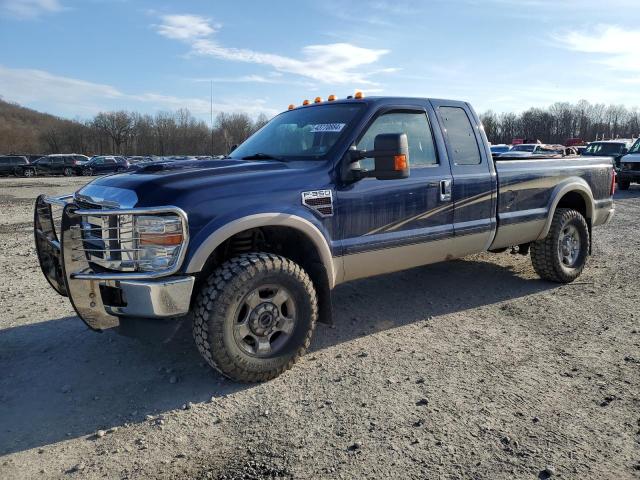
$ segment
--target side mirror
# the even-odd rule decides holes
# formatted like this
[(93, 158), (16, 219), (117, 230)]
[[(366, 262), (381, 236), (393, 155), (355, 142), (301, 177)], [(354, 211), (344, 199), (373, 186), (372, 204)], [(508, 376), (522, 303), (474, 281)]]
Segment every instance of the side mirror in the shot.
[(366, 154), (374, 158), (375, 168), (371, 175), (380, 180), (400, 179), (409, 177), (410, 170), (409, 163), (409, 152), (407, 135), (404, 133), (400, 134), (378, 134), (374, 140), (374, 151)]
[(622, 156), (623, 155), (626, 155), (628, 152), (629, 151), (628, 148), (624, 147), (623, 147), (621, 151)]

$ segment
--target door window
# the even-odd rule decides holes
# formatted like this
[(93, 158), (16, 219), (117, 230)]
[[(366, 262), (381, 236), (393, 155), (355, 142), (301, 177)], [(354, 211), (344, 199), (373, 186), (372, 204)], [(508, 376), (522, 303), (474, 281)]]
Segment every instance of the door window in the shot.
[[(403, 133), (407, 135), (409, 150), (409, 161), (411, 167), (416, 167), (434, 165), (438, 164), (431, 128), (425, 112), (392, 112), (381, 115), (375, 119), (357, 144), (357, 150), (373, 150), (375, 137), (379, 134), (390, 133)], [(370, 171), (374, 169), (374, 159), (360, 160), (360, 167)]]
[(476, 138), (474, 129), (464, 109), (457, 107), (440, 107), (439, 111), (447, 137), (449, 157), (455, 165), (476, 165), (481, 163), (481, 157)]

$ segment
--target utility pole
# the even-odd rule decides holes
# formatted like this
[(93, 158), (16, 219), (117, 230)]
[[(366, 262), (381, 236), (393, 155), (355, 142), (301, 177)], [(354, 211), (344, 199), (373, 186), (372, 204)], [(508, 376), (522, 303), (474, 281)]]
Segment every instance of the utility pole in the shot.
[(210, 153), (212, 157), (214, 154), (213, 150), (214, 146), (214, 140), (213, 119), (213, 80), (211, 80), (210, 85), (210, 124), (211, 136), (210, 140), (211, 142), (210, 149)]

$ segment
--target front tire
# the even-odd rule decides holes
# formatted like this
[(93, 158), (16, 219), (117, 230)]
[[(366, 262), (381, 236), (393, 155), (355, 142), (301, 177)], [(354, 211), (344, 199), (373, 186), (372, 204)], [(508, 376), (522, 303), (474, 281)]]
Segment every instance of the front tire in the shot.
[(242, 382), (258, 382), (272, 379), (289, 369), (308, 348), (318, 315), (317, 296), (311, 279), (301, 267), (289, 259), (271, 253), (249, 253), (230, 259), (216, 269), (203, 286), (196, 299), (194, 310), (193, 335), (198, 349), (208, 364), (230, 379)]
[(63, 170), (63, 174), (68, 177), (73, 176), (75, 172), (74, 171), (73, 169), (69, 167), (65, 167)]
[(83, 169), (82, 171), (82, 175), (85, 176), (92, 176), (92, 170), (90, 169)]
[(35, 175), (35, 174), (34, 170), (30, 169), (24, 169), (22, 172), (22, 176), (28, 178), (34, 177)]
[(583, 216), (575, 210), (563, 208), (559, 208), (555, 211), (549, 232), (546, 237), (531, 244), (531, 258), (534, 269), (541, 278), (559, 283), (569, 283), (575, 280), (581, 273), (585, 265), (589, 250), (589, 229)]

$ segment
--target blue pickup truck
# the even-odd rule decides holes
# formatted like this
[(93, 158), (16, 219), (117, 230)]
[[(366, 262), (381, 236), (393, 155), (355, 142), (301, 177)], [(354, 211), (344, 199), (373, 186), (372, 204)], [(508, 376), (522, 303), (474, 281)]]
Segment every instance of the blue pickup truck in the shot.
[(196, 346), (209, 364), (227, 377), (240, 381), (261, 381), (273, 378), (289, 368), (307, 350), (316, 321), (332, 323), (331, 290), (343, 282), (457, 258), (482, 251), (499, 252), (514, 246), (523, 255), (530, 254), (535, 271), (545, 280), (567, 283), (580, 276), (591, 250), (593, 227), (606, 223), (613, 217), (615, 176), (610, 158), (546, 158), (493, 160), (483, 128), (475, 112), (467, 102), (418, 98), (356, 97), (306, 103), (281, 113), (223, 159), (146, 164), (135, 171), (97, 178), (74, 194), (55, 198), (39, 196), (35, 209), (35, 241), (43, 273), (57, 293), (68, 296), (80, 318), (93, 330), (116, 328), (127, 334), (148, 335), (156, 331), (173, 331), (185, 319), (191, 322)]

